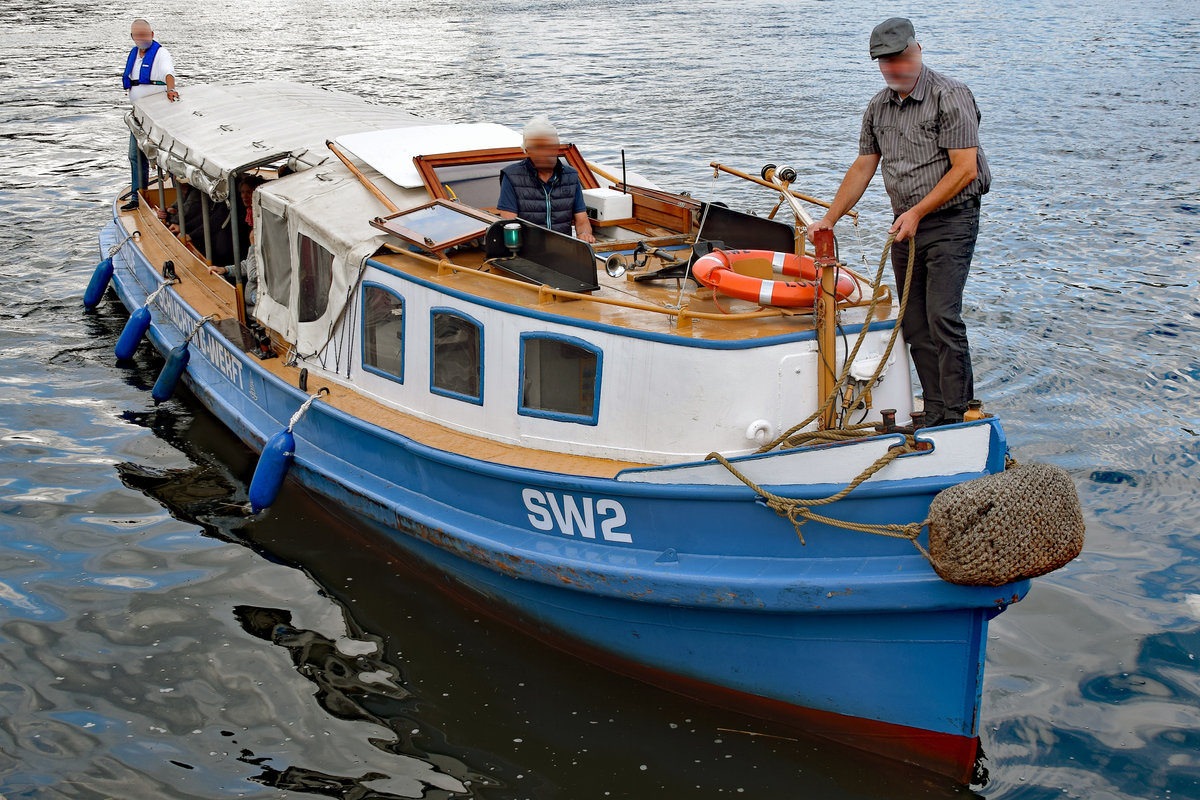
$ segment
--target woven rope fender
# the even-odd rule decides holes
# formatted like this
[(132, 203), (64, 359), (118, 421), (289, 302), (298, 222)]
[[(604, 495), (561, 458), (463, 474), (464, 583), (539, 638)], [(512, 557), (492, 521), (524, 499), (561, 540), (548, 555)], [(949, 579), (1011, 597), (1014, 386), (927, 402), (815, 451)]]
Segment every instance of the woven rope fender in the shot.
[(931, 503), (929, 521), (930, 558), (937, 574), (949, 583), (993, 586), (1039, 576), (1063, 566), (1081, 553), (1085, 527), (1075, 485), (1064, 469), (1049, 465), (1032, 463), (1014, 466), (1004, 472), (958, 484), (939, 493)]

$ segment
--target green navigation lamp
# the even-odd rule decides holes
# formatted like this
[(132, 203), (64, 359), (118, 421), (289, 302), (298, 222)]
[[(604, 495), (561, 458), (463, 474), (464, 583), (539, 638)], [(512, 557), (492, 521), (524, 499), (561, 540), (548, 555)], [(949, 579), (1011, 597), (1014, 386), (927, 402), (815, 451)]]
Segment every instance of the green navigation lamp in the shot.
[(512, 256), (516, 256), (521, 247), (521, 225), (517, 222), (511, 222), (504, 225), (503, 230), (503, 241), (505, 246), (510, 252)]

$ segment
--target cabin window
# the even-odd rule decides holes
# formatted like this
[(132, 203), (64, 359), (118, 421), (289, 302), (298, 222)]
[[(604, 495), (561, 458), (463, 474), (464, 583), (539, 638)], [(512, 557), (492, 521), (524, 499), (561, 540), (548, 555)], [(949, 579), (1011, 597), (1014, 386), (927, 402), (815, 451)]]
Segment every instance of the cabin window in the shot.
[(298, 235), (299, 264), (299, 293), (297, 313), (299, 323), (312, 322), (321, 318), (327, 309), (332, 277), (333, 254), (321, 245), (303, 234)]
[(377, 284), (365, 282), (362, 291), (362, 362), (366, 370), (403, 384), (404, 321), (404, 300), (389, 289)]
[(483, 405), (483, 339), (482, 328), (478, 322), (464, 314), (446, 309), (433, 309), (432, 314), (431, 370), (431, 392)]
[(290, 299), (292, 269), (286, 218), (260, 205), (258, 243), (264, 271), (265, 290), (267, 295), (281, 305), (289, 305)]
[(600, 376), (602, 359), (600, 351), (584, 341), (570, 337), (535, 334), (523, 334), (521, 338), (521, 378), (518, 414), (541, 417), (592, 425), (598, 422)]

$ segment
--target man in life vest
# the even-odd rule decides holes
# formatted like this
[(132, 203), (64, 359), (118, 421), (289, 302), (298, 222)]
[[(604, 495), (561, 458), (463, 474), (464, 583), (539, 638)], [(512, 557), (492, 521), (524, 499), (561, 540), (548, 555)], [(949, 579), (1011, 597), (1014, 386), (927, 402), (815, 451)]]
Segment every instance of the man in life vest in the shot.
[(506, 219), (520, 218), (569, 236), (573, 224), (576, 237), (585, 242), (595, 243), (585, 204), (578, 172), (572, 167), (560, 161), (558, 155), (560, 144), (558, 131), (545, 116), (537, 116), (524, 127), (524, 148), (527, 158), (502, 170), (500, 177), (500, 194), (497, 206), (499, 215)]
[(887, 87), (873, 97), (866, 108), (859, 140), (859, 154), (846, 174), (826, 215), (810, 227), (809, 233), (833, 227), (837, 220), (858, 202), (880, 165), (894, 214), (892, 260), (898, 289), (904, 289), (910, 245), (916, 249), (910, 292), (902, 329), (921, 383), (927, 425), (960, 423), (973, 395), (973, 376), (966, 328), (961, 317), (962, 297), (977, 237), (981, 196), (989, 191), (991, 176), (979, 139), (980, 111), (968, 86), (926, 67), (910, 20), (894, 17), (875, 27), (870, 36), (870, 56), (877, 61)]
[[(134, 20), (131, 26), (131, 38), (135, 44), (128, 54), (122, 77), (122, 85), (128, 92), (129, 99), (132, 104), (142, 98), (165, 91), (169, 101), (174, 102), (180, 99), (175, 87), (174, 64), (170, 53), (155, 40), (153, 31), (147, 21), (139, 18)], [(138, 191), (147, 188), (149, 167), (147, 159), (137, 146), (136, 138), (130, 133), (129, 156), (131, 167), (131, 200), (122, 207), (123, 212), (138, 208), (139, 203)]]

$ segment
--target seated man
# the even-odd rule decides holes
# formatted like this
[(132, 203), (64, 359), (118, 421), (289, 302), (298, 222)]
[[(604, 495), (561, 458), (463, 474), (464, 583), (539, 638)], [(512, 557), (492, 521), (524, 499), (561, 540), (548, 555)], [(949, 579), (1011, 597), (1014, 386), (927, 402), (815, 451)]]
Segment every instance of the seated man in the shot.
[[(252, 204), (254, 191), (267, 181), (258, 175), (247, 174), (240, 177), (237, 185), (241, 204), (245, 211), (244, 221), (248, 234), (248, 246), (240, 266), (246, 282), (246, 298), (251, 307), (256, 303), (258, 262), (255, 252), (255, 234), (253, 226), (254, 222)], [(228, 266), (215, 264), (208, 268), (210, 273), (224, 278), (232, 284), (234, 277), (232, 271)]]
[(497, 205), (499, 216), (506, 219), (520, 218), (570, 236), (573, 223), (577, 238), (590, 244), (595, 242), (585, 205), (578, 173), (574, 168), (561, 162), (558, 157), (559, 137), (556, 129), (545, 116), (537, 116), (524, 127), (524, 148), (527, 158), (502, 170), (500, 177), (500, 197)]
[[(173, 178), (179, 190), (177, 202), (165, 209), (157, 209), (155, 213), (167, 226), (169, 231), (177, 236), (185, 229), (192, 245), (204, 256), (203, 213), (202, 204), (208, 200), (201, 191), (192, 188), (183, 178)], [(179, 208), (183, 208), (183, 226), (180, 225)]]

